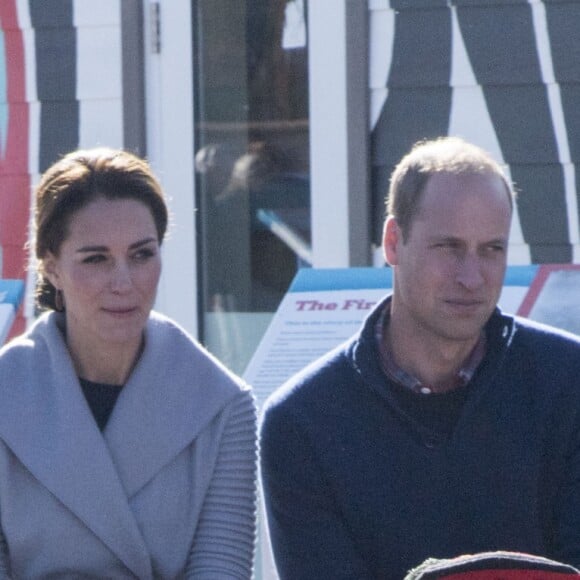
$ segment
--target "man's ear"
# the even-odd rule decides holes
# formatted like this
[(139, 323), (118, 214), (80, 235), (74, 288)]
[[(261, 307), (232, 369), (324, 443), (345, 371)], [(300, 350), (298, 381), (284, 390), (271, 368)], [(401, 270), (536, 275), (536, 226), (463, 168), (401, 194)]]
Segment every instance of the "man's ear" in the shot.
[(385, 261), (391, 266), (397, 265), (398, 261), (397, 254), (398, 256), (398, 249), (399, 243), (402, 243), (402, 233), (396, 219), (392, 216), (388, 216), (384, 224), (383, 231), (383, 239), (382, 244)]
[(42, 263), (41, 270), (42, 274), (55, 288), (59, 289), (59, 272), (56, 257), (49, 251), (46, 256), (42, 259)]

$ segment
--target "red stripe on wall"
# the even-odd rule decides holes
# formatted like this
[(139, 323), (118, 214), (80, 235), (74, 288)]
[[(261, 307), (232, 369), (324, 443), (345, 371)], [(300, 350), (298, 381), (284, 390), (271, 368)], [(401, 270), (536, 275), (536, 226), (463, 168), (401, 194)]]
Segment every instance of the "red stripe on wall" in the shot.
[[(30, 208), (29, 140), (29, 105), (26, 100), (26, 65), (23, 35), (18, 23), (16, 0), (1, 0), (0, 5), (0, 26), (4, 35), (6, 62), (0, 65), (6, 67), (7, 82), (8, 120), (6, 150), (0, 157), (0, 244), (2, 248), (2, 271), (0, 277), (25, 279), (27, 257), (24, 248), (27, 237), (27, 230)], [(24, 320), (20, 308), (19, 313), (10, 335), (10, 337), (24, 330)]]
[(543, 288), (551, 273), (555, 271), (566, 270), (576, 270), (580, 267), (576, 264), (544, 264), (539, 267), (538, 271), (531, 284), (528, 291), (521, 304), (517, 312), (517, 315), (528, 318)]

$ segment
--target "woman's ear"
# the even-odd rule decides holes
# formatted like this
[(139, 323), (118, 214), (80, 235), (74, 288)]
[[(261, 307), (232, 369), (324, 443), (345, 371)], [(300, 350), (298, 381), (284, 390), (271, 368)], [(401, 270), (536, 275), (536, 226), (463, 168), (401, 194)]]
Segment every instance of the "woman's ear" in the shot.
[(57, 261), (56, 257), (49, 251), (46, 256), (42, 260), (40, 270), (42, 274), (55, 288), (59, 289), (59, 273)]
[(382, 244), (385, 261), (391, 266), (397, 265), (398, 261), (397, 257), (398, 253), (398, 246), (401, 241), (402, 243), (402, 233), (396, 220), (393, 216), (389, 216), (384, 223)]

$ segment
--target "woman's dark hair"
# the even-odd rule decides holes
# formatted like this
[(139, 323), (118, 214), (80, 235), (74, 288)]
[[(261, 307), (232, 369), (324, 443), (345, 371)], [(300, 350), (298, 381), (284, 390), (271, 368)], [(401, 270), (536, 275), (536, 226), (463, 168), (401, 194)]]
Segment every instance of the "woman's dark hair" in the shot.
[(160, 184), (146, 161), (131, 153), (121, 150), (106, 148), (96, 148), (85, 150), (79, 150), (68, 154), (51, 166), (43, 175), (35, 193), (34, 233), (35, 252), (39, 265), (36, 295), (37, 305), (42, 308), (55, 309), (55, 289), (43, 274), (43, 261), (49, 252), (58, 257), (62, 244), (69, 236), (69, 225), (74, 214), (98, 198), (113, 199), (133, 199), (144, 203), (150, 210), (155, 223), (159, 244), (163, 241), (168, 226), (168, 210)]

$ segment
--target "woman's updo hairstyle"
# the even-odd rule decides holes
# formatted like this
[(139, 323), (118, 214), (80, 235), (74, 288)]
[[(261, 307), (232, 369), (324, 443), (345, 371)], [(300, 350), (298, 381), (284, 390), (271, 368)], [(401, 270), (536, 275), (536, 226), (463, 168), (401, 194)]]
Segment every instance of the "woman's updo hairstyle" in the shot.
[(48, 253), (58, 256), (62, 243), (68, 238), (70, 221), (75, 213), (100, 197), (107, 199), (134, 199), (143, 203), (149, 208), (155, 223), (159, 244), (163, 241), (168, 226), (168, 210), (160, 184), (146, 161), (127, 151), (105, 148), (96, 148), (69, 153), (54, 164), (44, 173), (35, 192), (34, 237), (35, 254), (39, 264), (36, 293), (37, 307), (55, 309), (55, 288), (43, 274), (43, 261)]

